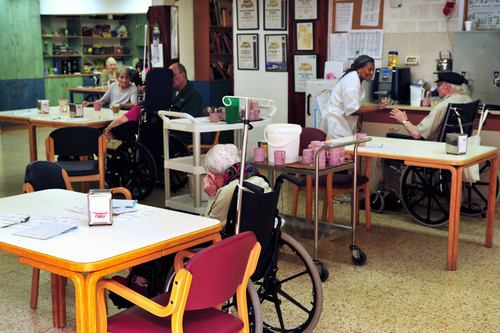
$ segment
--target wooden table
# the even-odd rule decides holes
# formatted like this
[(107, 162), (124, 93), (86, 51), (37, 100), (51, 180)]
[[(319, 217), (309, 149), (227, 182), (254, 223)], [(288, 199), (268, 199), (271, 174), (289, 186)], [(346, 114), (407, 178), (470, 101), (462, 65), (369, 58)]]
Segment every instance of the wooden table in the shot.
[[(407, 165), (449, 170), (451, 174), (451, 189), (447, 257), (447, 270), (457, 270), (457, 253), (461, 203), (462, 181), (463, 169), (472, 165), (491, 160), (489, 183), (485, 247), (492, 247), (495, 208), (496, 186), (498, 162), (498, 148), (483, 146), (468, 146), (467, 154), (461, 155), (446, 154), (445, 143), (416, 140), (406, 140), (381, 137), (372, 137), (372, 141), (367, 143), (367, 147), (359, 147), (358, 156), (396, 159), (401, 160)], [(409, 150), (402, 152), (391, 151), (390, 147), (403, 148), (408, 148)], [(343, 142), (352, 140), (352, 136), (340, 139), (335, 139), (334, 142)], [(374, 148), (381, 145), (386, 148)]]
[(74, 95), (75, 93), (80, 94), (86, 94), (98, 96), (99, 98), (103, 96), (106, 92), (108, 88), (108, 86), (101, 87), (99, 86), (95, 86), (97, 87), (92, 87), (88, 88), (84, 87), (76, 87), (64, 88), (70, 92), (70, 103), (74, 103)]
[(113, 114), (111, 109), (102, 107), (101, 111), (94, 111), (93, 107), (88, 107), (84, 108), (84, 118), (71, 118), (69, 112), (60, 114), (59, 107), (50, 107), (50, 114), (38, 114), (37, 109), (30, 109), (7, 111), (0, 112), (0, 121), (25, 124), (28, 126), (30, 161), (37, 161), (37, 148), (36, 127), (49, 127), (58, 128), (70, 126), (85, 126), (97, 128), (103, 128), (107, 126), (120, 115), (125, 114), (128, 110), (122, 111), (117, 115)]
[[(65, 309), (64, 290), (61, 276), (71, 278), (75, 285), (77, 333), (96, 332), (96, 283), (103, 276), (209, 241), (216, 242), (220, 240), (221, 223), (216, 220), (138, 204), (137, 209), (143, 212), (147, 211), (149, 215), (122, 220), (116, 220), (112, 226), (98, 226), (88, 227), (88, 216), (68, 211), (66, 208), (86, 205), (87, 195), (80, 193), (62, 190), (44, 190), (0, 199), (0, 213), (21, 213), (25, 214), (51, 216), (57, 221), (57, 217), (74, 217), (79, 219), (74, 224), (79, 225), (77, 230), (46, 240), (40, 240), (13, 235), (15, 227), (0, 229), (0, 250), (19, 255), (19, 262), (51, 272), (53, 284), (53, 301), (54, 324), (65, 323)], [(83, 272), (89, 272), (84, 277)], [(61, 288), (54, 287), (60, 284)]]

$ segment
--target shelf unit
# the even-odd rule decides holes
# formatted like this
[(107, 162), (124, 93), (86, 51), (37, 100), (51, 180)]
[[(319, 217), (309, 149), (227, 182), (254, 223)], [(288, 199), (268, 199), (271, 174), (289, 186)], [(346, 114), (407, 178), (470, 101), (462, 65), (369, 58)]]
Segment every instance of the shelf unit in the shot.
[[(96, 63), (97, 59), (97, 65), (101, 64), (109, 57), (113, 57), (122, 61), (124, 65), (131, 65), (136, 50), (134, 34), (135, 30), (134, 19), (136, 15), (128, 15), (123, 19), (91, 18), (87, 15), (73, 16), (51, 16), (42, 15), (41, 20), (43, 51), (44, 53), (43, 60), (43, 64), (44, 68), (50, 68), (57, 67), (60, 71), (60, 74), (66, 74), (61, 72), (61, 60), (73, 60), (77, 59), (78, 72), (83, 73), (84, 64)], [(127, 28), (128, 37), (105, 37), (83, 36), (82, 29), (95, 27), (97, 25), (110, 25), (110, 31), (115, 31), (123, 25)], [(84, 46), (88, 45), (101, 44), (105, 47), (117, 47), (121, 46), (129, 50), (129, 54), (102, 54), (98, 55), (88, 54), (84, 54)], [(76, 54), (70, 54), (54, 55), (54, 45), (66, 45), (69, 50), (76, 52)], [(51, 75), (44, 78), (51, 78)]]

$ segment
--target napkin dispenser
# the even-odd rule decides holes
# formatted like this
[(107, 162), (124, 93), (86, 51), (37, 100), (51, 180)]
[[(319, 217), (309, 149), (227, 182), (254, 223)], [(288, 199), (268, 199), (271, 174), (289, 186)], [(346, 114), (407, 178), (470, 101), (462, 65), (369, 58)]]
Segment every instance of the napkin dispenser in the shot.
[(466, 154), (467, 150), (467, 139), (468, 135), (467, 134), (455, 133), (448, 133), (446, 136), (446, 153), (449, 154), (456, 154), (454, 155)]
[(89, 190), (88, 197), (88, 208), (89, 226), (98, 225), (113, 225), (112, 206), (112, 189), (93, 189)]
[(82, 104), (71, 103), (70, 106), (70, 117), (73, 118), (82, 118), (83, 116), (83, 108)]

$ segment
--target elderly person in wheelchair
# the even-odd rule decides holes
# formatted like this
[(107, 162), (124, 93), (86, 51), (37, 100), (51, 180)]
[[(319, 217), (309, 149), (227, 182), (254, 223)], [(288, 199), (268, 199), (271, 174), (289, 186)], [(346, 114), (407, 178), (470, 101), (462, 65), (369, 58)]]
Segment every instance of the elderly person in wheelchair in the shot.
[(390, 117), (394, 119), (404, 126), (405, 128), (414, 139), (420, 139), (422, 138), (429, 141), (438, 141), (439, 130), (448, 107), (449, 103), (468, 103), (472, 101), (470, 97), (465, 94), (468, 80), (458, 73), (450, 72), (438, 73), (437, 88), (440, 99), (444, 99), (439, 104), (432, 108), (431, 112), (417, 125), (413, 125), (408, 119), (406, 112), (396, 109), (391, 110)]
[[(230, 206), (234, 191), (239, 182), (241, 165), (237, 147), (232, 144), (218, 144), (211, 149), (205, 156), (205, 163), (206, 177), (204, 180), (204, 190), (209, 196), (207, 210), (202, 216), (218, 219), (225, 227), (228, 211)], [(268, 183), (266, 178), (261, 175), (257, 169), (248, 164), (245, 165), (245, 180), (264, 189), (264, 193), (272, 191)]]

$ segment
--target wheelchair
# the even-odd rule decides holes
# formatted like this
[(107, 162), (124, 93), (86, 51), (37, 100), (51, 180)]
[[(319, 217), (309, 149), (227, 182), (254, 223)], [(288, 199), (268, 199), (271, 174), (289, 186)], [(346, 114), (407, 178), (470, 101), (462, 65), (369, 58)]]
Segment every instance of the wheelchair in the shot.
[[(157, 114), (158, 110), (166, 110), (170, 108), (172, 93), (172, 81), (173, 75), (171, 69), (155, 69), (148, 72), (146, 91), (147, 98), (139, 120), (139, 124), (129, 121), (112, 129), (112, 134), (119, 140), (125, 141), (113, 151), (109, 151), (106, 160), (106, 183), (111, 187), (125, 187), (130, 191), (134, 199), (140, 200), (149, 196), (158, 183), (163, 184), (164, 171), (163, 167), (164, 159), (163, 121)], [(169, 152), (170, 158), (187, 156), (191, 154), (187, 146), (173, 134), (169, 132), (170, 147)], [(187, 184), (188, 180), (187, 173), (175, 171), (170, 171), (170, 177), (171, 191), (176, 192)]]
[[(385, 204), (384, 193), (392, 193), (396, 195), (410, 215), (418, 222), (428, 227), (439, 227), (444, 225), (449, 221), (451, 178), (449, 170), (412, 166), (406, 166), (400, 161), (386, 159), (382, 161), (384, 169), (384, 178), (380, 185), (380, 189), (370, 194), (371, 206), (372, 211), (379, 213), (383, 211)], [(480, 101), (462, 104), (449, 104), (447, 111), (440, 130), (439, 142), (446, 142), (446, 134), (459, 131), (457, 111), (461, 119), (464, 133), (471, 135), (479, 107)], [(472, 216), (486, 216), (487, 204), (487, 193), (490, 182), (481, 180), (474, 183), (462, 182), (462, 197), (461, 214)], [(391, 187), (387, 176), (391, 169), (399, 174), (399, 190)], [(490, 160), (479, 165), (480, 176), (484, 174), (489, 174), (490, 166)], [(388, 133), (387, 137), (406, 139), (414, 139), (410, 136), (392, 133)], [(497, 176), (496, 203), (500, 200), (499, 179)], [(485, 105), (481, 106), (483, 111), (489, 108), (495, 108), (499, 106)], [(499, 178), (500, 172), (497, 171)]]

